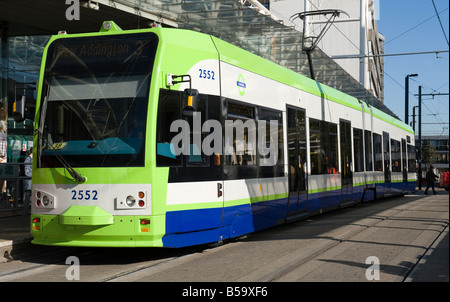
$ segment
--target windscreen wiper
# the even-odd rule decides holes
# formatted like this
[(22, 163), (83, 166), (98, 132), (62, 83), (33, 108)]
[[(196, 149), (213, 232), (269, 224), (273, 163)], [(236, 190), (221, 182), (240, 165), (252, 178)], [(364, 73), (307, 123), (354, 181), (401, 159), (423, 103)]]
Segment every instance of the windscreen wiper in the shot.
[[(65, 160), (63, 156), (60, 155), (54, 147), (48, 144), (47, 140), (46, 143), (47, 149), (52, 151), (54, 155), (63, 166), (66, 170), (66, 171), (74, 178), (70, 180), (73, 180), (79, 183), (82, 183), (86, 181), (86, 178), (84, 177), (80, 174)], [(39, 128), (35, 132), (38, 136), (40, 141), (42, 142), (43, 141), (42, 132), (41, 133)]]

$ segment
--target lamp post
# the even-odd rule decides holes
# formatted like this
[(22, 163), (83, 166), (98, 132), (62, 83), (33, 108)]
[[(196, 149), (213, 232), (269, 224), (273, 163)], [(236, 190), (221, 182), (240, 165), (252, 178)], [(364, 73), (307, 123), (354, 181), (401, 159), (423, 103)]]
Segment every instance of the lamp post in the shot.
[(418, 159), (419, 181), (419, 189), (421, 192), (422, 186), (422, 86), (418, 86), (419, 101), (418, 108), (419, 111), (418, 116), (419, 122), (418, 127), (419, 131), (418, 140), (419, 138)]
[(410, 74), (406, 76), (405, 81), (405, 124), (409, 124), (408, 113), (409, 115), (409, 78), (412, 77), (416, 77), (419, 75), (417, 74)]

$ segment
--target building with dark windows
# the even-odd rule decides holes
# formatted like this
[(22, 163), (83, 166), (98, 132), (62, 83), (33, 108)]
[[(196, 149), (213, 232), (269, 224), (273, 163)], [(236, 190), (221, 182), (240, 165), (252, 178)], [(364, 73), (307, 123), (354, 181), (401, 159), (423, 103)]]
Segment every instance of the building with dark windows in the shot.
[[(448, 170), (449, 168), (449, 135), (436, 135), (432, 136), (422, 136), (422, 169), (428, 168), (430, 164), (437, 169), (441, 171)], [(418, 143), (418, 138), (415, 142)]]

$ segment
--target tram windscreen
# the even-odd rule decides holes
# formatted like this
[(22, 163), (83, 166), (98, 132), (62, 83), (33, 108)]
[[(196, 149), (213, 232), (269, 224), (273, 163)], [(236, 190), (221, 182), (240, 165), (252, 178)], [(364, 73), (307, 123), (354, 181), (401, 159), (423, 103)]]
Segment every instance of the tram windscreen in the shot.
[(39, 167), (63, 167), (61, 156), (71, 167), (113, 167), (144, 166), (144, 159), (146, 124), (150, 83), (158, 39), (154, 33), (108, 35), (57, 39), (49, 46), (46, 59), (44, 82), (41, 98), (41, 106), (39, 132)]

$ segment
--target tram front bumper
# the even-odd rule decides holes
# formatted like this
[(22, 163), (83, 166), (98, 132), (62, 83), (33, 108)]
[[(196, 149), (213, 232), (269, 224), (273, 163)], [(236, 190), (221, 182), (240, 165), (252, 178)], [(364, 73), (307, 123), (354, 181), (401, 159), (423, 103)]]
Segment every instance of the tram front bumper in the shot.
[(34, 238), (31, 242), (34, 244), (56, 246), (75, 246), (98, 247), (162, 247), (162, 238), (164, 234), (164, 229), (160, 227), (164, 222), (165, 216), (117, 216), (102, 212), (103, 210), (97, 207), (91, 209), (91, 213), (89, 216), (84, 209), (82, 215), (77, 215), (77, 208), (67, 210), (59, 215), (49, 215), (31, 214), (31, 232)]
[(104, 210), (97, 206), (87, 206), (73, 205), (65, 211), (59, 215), (59, 224), (64, 225), (87, 225), (91, 226), (112, 225), (114, 221), (113, 215)]

